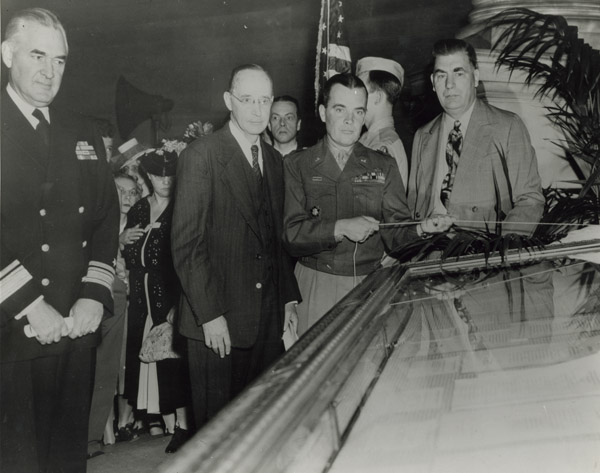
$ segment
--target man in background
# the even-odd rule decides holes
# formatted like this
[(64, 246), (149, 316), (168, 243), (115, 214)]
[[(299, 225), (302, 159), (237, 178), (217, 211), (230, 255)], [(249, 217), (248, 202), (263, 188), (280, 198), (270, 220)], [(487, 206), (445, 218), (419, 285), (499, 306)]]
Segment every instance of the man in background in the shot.
[(356, 74), (364, 83), (368, 91), (367, 111), (365, 117), (365, 125), (368, 130), (361, 136), (360, 141), (366, 147), (388, 154), (396, 160), (405, 189), (408, 181), (408, 161), (404, 147), (394, 128), (393, 109), (400, 96), (404, 78), (404, 71), (400, 64), (388, 59), (377, 57), (366, 57), (359, 60), (356, 67)]
[(178, 326), (181, 334), (188, 338), (188, 356), (196, 427), (200, 428), (282, 354), (284, 350), (282, 339), (283, 332), (296, 324), (295, 304), (300, 298), (290, 259), (283, 249), (281, 240), (284, 191), (282, 161), (278, 153), (259, 138), (268, 123), (272, 100), (272, 80), (266, 71), (258, 65), (249, 64), (234, 68), (224, 100), (230, 114), (230, 121), (217, 132), (200, 138), (188, 146), (182, 153), (177, 172), (177, 184), (172, 229), (172, 249), (174, 264), (183, 289)]
[(118, 238), (119, 210), (115, 186), (106, 161), (102, 142), (91, 120), (53, 106), (53, 101), (60, 88), (68, 53), (66, 33), (58, 18), (50, 11), (34, 8), (18, 12), (7, 24), (1, 57), (8, 70), (9, 80), (1, 100), (2, 133), (1, 150), (1, 227), (0, 360), (0, 470), (4, 472), (82, 472), (86, 470), (88, 421), (96, 346), (99, 341), (98, 327), (104, 315), (112, 314), (113, 302), (111, 292)]
[(449, 214), (455, 217), (460, 227), (507, 233), (532, 234), (543, 212), (544, 202), (535, 153), (526, 127), (516, 114), (492, 106), (477, 98), (476, 89), (480, 80), (475, 49), (463, 40), (445, 39), (437, 42), (433, 47), (434, 65), (431, 82), (444, 112), (417, 131), (413, 144), (408, 194), (409, 205), (414, 217), (419, 219), (436, 214)]
[(299, 117), (299, 111), (298, 102), (295, 98), (288, 95), (283, 95), (275, 98), (272, 105), (268, 127), (273, 137), (273, 147), (284, 156), (298, 149), (297, 135), (301, 127), (301, 120)]

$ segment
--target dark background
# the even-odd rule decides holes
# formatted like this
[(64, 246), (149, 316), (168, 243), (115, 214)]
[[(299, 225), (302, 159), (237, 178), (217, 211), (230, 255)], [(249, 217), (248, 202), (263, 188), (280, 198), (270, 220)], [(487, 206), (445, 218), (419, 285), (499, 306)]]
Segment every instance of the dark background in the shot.
[[(176, 103), (170, 114), (172, 127), (160, 136), (180, 136), (188, 123), (196, 120), (211, 121), (219, 128), (228, 115), (222, 97), (232, 68), (243, 63), (254, 62), (266, 67), (274, 79), (275, 95), (289, 94), (297, 97), (301, 104), (304, 142), (310, 144), (320, 133), (320, 123), (314, 113), (314, 73), (320, 0), (2, 0), (2, 29), (13, 13), (23, 8), (37, 6), (52, 10), (60, 17), (67, 31), (70, 51), (62, 88), (55, 102), (88, 115), (110, 119), (115, 124), (115, 85), (120, 74), (142, 91), (172, 99)], [(413, 131), (438, 112), (437, 103), (431, 91), (427, 70), (432, 43), (439, 38), (455, 36), (468, 22), (471, 0), (344, 0), (343, 6), (353, 62), (365, 56), (381, 56), (396, 60), (404, 67), (406, 78), (402, 102), (395, 110), (396, 123), (408, 153)], [(150, 125), (147, 121), (133, 133), (142, 141), (151, 140)], [(6, 68), (2, 68), (2, 86), (6, 81)]]

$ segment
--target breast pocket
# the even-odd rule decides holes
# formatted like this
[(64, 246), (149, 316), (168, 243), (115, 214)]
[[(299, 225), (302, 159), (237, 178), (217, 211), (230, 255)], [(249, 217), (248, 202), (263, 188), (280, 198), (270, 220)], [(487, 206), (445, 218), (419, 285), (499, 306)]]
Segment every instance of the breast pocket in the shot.
[(364, 183), (353, 183), (352, 187), (354, 202), (354, 211), (355, 215), (367, 215), (379, 219), (381, 214), (383, 191), (383, 184), (375, 182), (370, 182)]
[(306, 186), (306, 209), (312, 217), (316, 218), (325, 217), (329, 219), (336, 219), (336, 201), (336, 188), (335, 184), (323, 183), (312, 183)]

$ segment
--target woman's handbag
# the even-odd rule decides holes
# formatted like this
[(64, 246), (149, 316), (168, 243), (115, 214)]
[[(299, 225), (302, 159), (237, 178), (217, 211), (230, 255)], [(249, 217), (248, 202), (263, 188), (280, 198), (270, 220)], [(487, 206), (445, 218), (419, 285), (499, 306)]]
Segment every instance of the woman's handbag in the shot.
[(178, 353), (174, 351), (173, 342), (174, 329), (172, 324), (168, 321), (152, 328), (143, 341), (139, 355), (139, 359), (143, 362), (149, 363), (171, 358), (178, 358), (182, 357)]

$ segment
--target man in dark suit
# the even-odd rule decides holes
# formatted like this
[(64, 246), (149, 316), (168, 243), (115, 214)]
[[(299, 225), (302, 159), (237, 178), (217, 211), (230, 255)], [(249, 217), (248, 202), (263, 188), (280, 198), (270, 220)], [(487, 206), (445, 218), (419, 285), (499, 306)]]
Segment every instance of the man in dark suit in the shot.
[(244, 65), (233, 70), (224, 101), (231, 113), (229, 122), (220, 130), (190, 144), (182, 154), (178, 167), (172, 234), (172, 250), (175, 267), (182, 284), (183, 293), (180, 312), (179, 331), (188, 338), (189, 361), (196, 426), (200, 427), (283, 353), (282, 335), (284, 328), (296, 324), (295, 301), (299, 301), (299, 294), (289, 258), (283, 250), (281, 240), (284, 191), (281, 155), (259, 138), (267, 125), (272, 98), (272, 81), (264, 69), (256, 65)]
[(460, 39), (440, 40), (433, 48), (435, 63), (431, 81), (444, 112), (417, 131), (413, 145), (408, 191), (408, 201), (415, 220), (438, 214), (450, 214), (456, 217), (458, 227), (485, 229), (487, 222), (492, 232), (496, 227), (495, 222), (502, 222), (502, 233), (510, 232), (528, 234), (533, 231), (543, 212), (544, 203), (535, 152), (531, 145), (528, 132), (520, 118), (515, 114), (489, 105), (476, 97), (479, 75), (476, 54), (472, 46)]
[[(71, 113), (57, 109), (51, 105), (60, 87), (68, 50), (66, 34), (57, 17), (49, 11), (38, 8), (20, 11), (8, 23), (2, 48), (2, 60), (10, 72), (7, 90), (2, 91), (1, 218), (2, 225), (0, 315), (1, 330), (0, 367), (0, 470), (8, 472), (83, 472), (86, 467), (87, 427), (98, 327), (104, 314), (113, 311), (111, 291), (118, 240), (118, 203), (114, 184), (105, 159), (100, 138), (95, 132), (92, 124)], [(25, 329), (35, 334), (28, 339)]]

